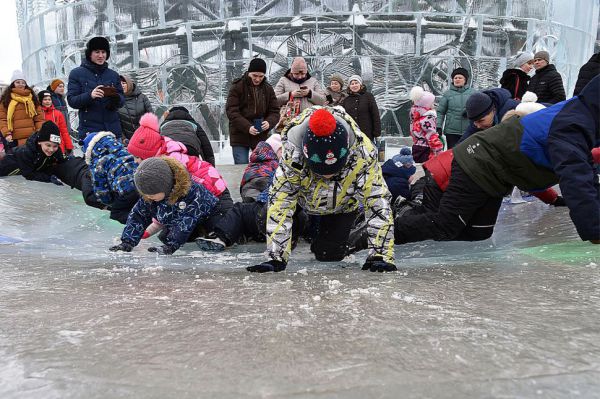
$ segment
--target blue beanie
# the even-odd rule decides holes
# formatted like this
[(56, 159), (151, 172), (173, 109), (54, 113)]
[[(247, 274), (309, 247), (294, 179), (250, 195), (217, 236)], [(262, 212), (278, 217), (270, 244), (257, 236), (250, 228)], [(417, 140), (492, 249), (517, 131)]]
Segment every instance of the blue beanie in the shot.
[(401, 148), (400, 153), (393, 156), (392, 159), (393, 163), (398, 167), (401, 167), (405, 165), (410, 165), (411, 167), (414, 163), (414, 160), (412, 155), (412, 151), (410, 147), (405, 147)]
[(476, 92), (468, 98), (465, 106), (467, 118), (472, 121), (476, 121), (489, 113), (492, 109), (494, 105), (491, 97), (484, 92)]
[(85, 153), (90, 143), (93, 138), (97, 133), (89, 133), (85, 138), (83, 141), (83, 152)]

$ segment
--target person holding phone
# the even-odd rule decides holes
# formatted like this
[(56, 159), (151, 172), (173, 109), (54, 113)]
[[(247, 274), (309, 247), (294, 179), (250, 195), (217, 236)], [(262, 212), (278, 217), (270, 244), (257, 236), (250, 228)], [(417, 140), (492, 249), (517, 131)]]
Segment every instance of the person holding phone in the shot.
[(295, 57), (290, 68), (278, 82), (275, 87), (275, 93), (277, 97), (278, 104), (281, 106), (288, 106), (297, 114), (314, 105), (325, 105), (326, 101), (326, 95), (317, 79), (310, 74), (305, 59), (301, 57)]
[(86, 43), (85, 57), (80, 66), (70, 72), (68, 81), (67, 100), (71, 107), (79, 110), (79, 120), (78, 135), (81, 142), (90, 132), (107, 131), (114, 133), (117, 137), (121, 137), (121, 127), (118, 109), (124, 105), (125, 99), (118, 72), (109, 68), (107, 61), (110, 57), (110, 48), (108, 40), (103, 37), (94, 37)]
[(226, 105), (226, 111), (229, 122), (230, 145), (231, 145), (235, 164), (248, 164), (250, 151), (254, 149), (260, 141), (265, 141), (269, 135), (269, 130), (275, 126), (279, 119), (279, 110), (273, 87), (265, 80), (266, 68), (266, 62), (259, 58), (254, 58), (250, 63), (247, 71), (244, 75), (233, 82), (228, 95)]

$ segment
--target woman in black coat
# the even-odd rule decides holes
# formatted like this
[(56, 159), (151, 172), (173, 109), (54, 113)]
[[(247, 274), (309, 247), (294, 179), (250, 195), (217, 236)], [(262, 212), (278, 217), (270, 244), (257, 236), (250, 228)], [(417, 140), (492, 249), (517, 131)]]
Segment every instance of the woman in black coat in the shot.
[(343, 100), (342, 105), (345, 110), (354, 120), (358, 125), (361, 131), (364, 133), (373, 141), (381, 135), (381, 124), (379, 111), (374, 96), (366, 90), (361, 77), (357, 75), (354, 75), (349, 78), (348, 91), (348, 96)]
[(589, 59), (587, 63), (583, 65), (579, 71), (578, 77), (573, 94), (574, 97), (579, 94), (583, 89), (596, 75), (600, 74), (600, 53), (596, 53)]
[(125, 104), (118, 110), (120, 119), (123, 137), (123, 140), (129, 140), (133, 135), (135, 131), (139, 126), (139, 121), (142, 115), (153, 112), (152, 106), (147, 96), (143, 94), (139, 88), (129, 77), (121, 75), (120, 78), (121, 83), (125, 96)]

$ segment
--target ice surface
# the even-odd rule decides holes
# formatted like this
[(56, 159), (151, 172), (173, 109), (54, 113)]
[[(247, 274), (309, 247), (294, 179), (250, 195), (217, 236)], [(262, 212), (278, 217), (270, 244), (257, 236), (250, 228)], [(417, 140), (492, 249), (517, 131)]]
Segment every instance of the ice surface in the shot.
[(118, 238), (123, 226), (108, 219), (108, 213), (84, 206), (78, 191), (15, 177), (0, 179), (0, 235), (24, 241), (0, 245), (0, 398), (323, 398), (600, 397), (600, 284), (598, 247), (579, 241), (565, 208), (557, 209), (534, 201), (516, 205), (504, 204), (494, 239), (478, 243), (422, 243), (396, 247), (398, 273), (376, 274), (359, 270), (366, 254), (359, 253), (351, 262), (317, 263), (304, 243), (295, 250), (286, 273), (259, 275), (247, 273), (243, 267), (262, 261), (264, 244), (253, 244), (217, 255), (200, 252), (190, 243), (171, 257), (161, 257), (145, 251), (156, 239), (144, 242), (130, 254), (113, 254), (106, 249)]

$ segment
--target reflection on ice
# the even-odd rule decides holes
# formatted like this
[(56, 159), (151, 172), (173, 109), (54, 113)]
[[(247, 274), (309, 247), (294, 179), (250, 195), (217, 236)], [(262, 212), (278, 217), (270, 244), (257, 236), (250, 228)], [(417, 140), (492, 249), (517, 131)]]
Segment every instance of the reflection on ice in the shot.
[(316, 263), (305, 243), (295, 250), (287, 272), (254, 276), (243, 269), (263, 258), (264, 243), (239, 246), (221, 254), (206, 254), (190, 243), (171, 257), (160, 257), (145, 250), (153, 244), (144, 242), (130, 254), (113, 254), (106, 249), (119, 237), (122, 226), (108, 219), (108, 214), (85, 206), (76, 191), (17, 178), (0, 179), (0, 236), (24, 240), (0, 245), (0, 381), (1, 398), (115, 398), (278, 397), (320, 398), (410, 397), (594, 397), (600, 389), (600, 298), (599, 255), (596, 247), (579, 240), (565, 210), (552, 208), (535, 201), (517, 205), (504, 204), (498, 229), (492, 240), (476, 243), (425, 243), (397, 246), (398, 273), (374, 274), (359, 270), (366, 254), (360, 253), (348, 261), (330, 264)]

